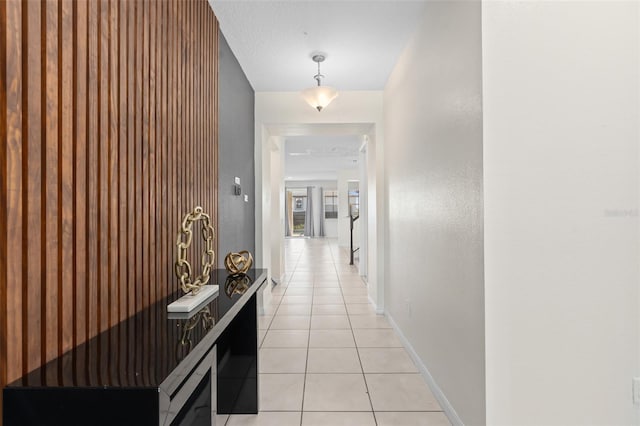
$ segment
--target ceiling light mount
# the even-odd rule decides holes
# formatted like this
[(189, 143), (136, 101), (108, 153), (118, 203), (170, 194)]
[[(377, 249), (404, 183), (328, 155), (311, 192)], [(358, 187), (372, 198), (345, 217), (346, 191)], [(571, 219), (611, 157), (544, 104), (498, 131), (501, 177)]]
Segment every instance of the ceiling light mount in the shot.
[(324, 77), (320, 71), (320, 63), (325, 61), (326, 57), (324, 54), (313, 54), (311, 59), (317, 63), (318, 72), (314, 77), (317, 83), (317, 86), (303, 90), (301, 94), (308, 104), (315, 108), (320, 112), (325, 107), (334, 99), (338, 96), (337, 90), (328, 86), (322, 86), (321, 82)]
[(314, 76), (314, 80), (315, 78), (318, 86), (321, 86), (321, 79), (325, 77), (320, 72), (320, 63), (324, 61), (325, 60), (325, 56), (321, 54), (317, 54), (312, 56), (312, 60), (317, 63), (318, 69), (318, 73)]

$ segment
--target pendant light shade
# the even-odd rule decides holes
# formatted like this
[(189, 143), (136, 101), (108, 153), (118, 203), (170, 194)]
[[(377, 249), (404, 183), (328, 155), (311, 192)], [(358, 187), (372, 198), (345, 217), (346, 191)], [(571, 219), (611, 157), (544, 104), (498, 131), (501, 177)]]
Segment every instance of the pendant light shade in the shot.
[(311, 106), (315, 108), (320, 111), (325, 107), (331, 103), (338, 95), (337, 89), (327, 86), (317, 86), (315, 87), (309, 88), (302, 91), (301, 94), (304, 100)]
[(321, 86), (321, 79), (325, 77), (320, 72), (320, 62), (322, 62), (326, 59), (324, 55), (313, 55), (312, 60), (318, 64), (318, 74), (313, 77), (317, 82), (317, 86), (306, 89), (301, 92), (303, 99), (311, 106), (319, 111), (319, 112), (333, 101), (338, 96), (338, 92), (335, 88), (328, 86)]

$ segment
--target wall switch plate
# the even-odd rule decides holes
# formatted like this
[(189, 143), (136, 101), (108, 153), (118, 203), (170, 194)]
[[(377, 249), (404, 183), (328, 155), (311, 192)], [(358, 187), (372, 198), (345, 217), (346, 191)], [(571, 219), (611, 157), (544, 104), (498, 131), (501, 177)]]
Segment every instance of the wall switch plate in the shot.
[(236, 185), (240, 185), (241, 183), (241, 182), (239, 177), (235, 177), (234, 180), (234, 182)]
[(633, 401), (634, 405), (640, 405), (640, 377), (634, 377), (632, 380), (633, 384), (632, 388), (633, 396)]
[(410, 299), (406, 299), (405, 302), (405, 307), (407, 316), (411, 319), (412, 317), (411, 307), (411, 303)]
[(240, 196), (241, 194), (241, 186), (237, 184), (234, 184), (233, 188), (233, 192), (235, 196)]
[(244, 202), (248, 202), (249, 201), (249, 197), (246, 193), (244, 196)]

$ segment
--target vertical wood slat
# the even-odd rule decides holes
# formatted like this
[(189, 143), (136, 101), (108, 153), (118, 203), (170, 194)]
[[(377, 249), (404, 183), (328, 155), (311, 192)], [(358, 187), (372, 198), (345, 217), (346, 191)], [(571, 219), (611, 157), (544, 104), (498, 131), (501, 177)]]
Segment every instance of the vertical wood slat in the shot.
[(26, 23), (26, 51), (26, 61), (22, 61), (26, 85), (23, 92), (23, 104), (25, 99), (27, 115), (23, 115), (23, 129), (27, 135), (22, 146), (26, 148), (23, 158), (23, 167), (25, 180), (23, 206), (24, 210), (23, 223), (26, 242), (23, 246), (23, 256), (26, 260), (31, 253), (37, 255), (27, 263), (23, 263), (23, 273), (26, 277), (26, 281), (23, 285), (23, 298), (27, 304), (23, 312), (23, 333), (27, 336), (23, 341), (23, 370), (29, 371), (41, 365), (41, 350), (42, 320), (41, 309), (44, 298), (40, 297), (44, 271), (42, 265), (42, 235), (43, 211), (41, 203), (42, 197), (42, 152), (43, 148), (42, 91), (42, 4), (38, 2), (24, 3), (23, 16), (23, 23)]
[[(162, 134), (161, 141), (162, 151), (161, 176), (160, 184), (162, 189), (162, 194), (160, 206), (162, 214), (161, 227), (161, 241), (163, 248), (161, 254), (161, 258), (166, 259), (168, 256), (169, 239), (167, 230), (167, 224), (170, 219), (168, 213), (170, 209), (170, 200), (167, 189), (169, 182), (168, 177), (169, 173), (168, 168), (168, 134), (169, 130), (168, 113), (168, 107), (169, 101), (168, 96), (169, 66), (169, 54), (166, 49), (161, 48), (168, 45), (169, 28), (167, 20), (167, 2), (161, 2), (161, 17), (160, 32), (161, 36), (160, 49), (162, 61), (161, 74), (162, 84), (160, 106), (161, 104), (162, 118), (161, 124)], [(170, 275), (167, 265), (160, 265), (162, 275), (158, 282), (160, 292), (159, 297), (165, 296), (166, 283)], [(162, 355), (160, 355), (160, 361), (161, 363), (159, 367), (162, 372)], [(161, 340), (160, 345), (163, 346), (166, 342)]]
[[(170, 44), (169, 57), (168, 75), (170, 83), (168, 87), (171, 99), (176, 99), (176, 75), (175, 71), (176, 55), (176, 50), (175, 45), (177, 38), (175, 27), (175, 20), (177, 3), (172, 2), (169, 8), (167, 20), (170, 31), (169, 44)], [(177, 187), (175, 178), (176, 154), (177, 145), (176, 128), (176, 102), (169, 102), (169, 119), (168, 117), (169, 130), (170, 150), (169, 158), (173, 160), (169, 162), (169, 181), (168, 185), (171, 189)], [(176, 223), (176, 218), (175, 214), (176, 208), (176, 195), (175, 191), (170, 191), (169, 197), (169, 223)], [(167, 282), (165, 286), (165, 292), (169, 292), (170, 287)], [(171, 274), (170, 268), (167, 274)]]
[[(119, 199), (118, 186), (118, 135), (118, 120), (119, 104), (118, 91), (120, 82), (118, 78), (118, 45), (119, 37), (117, 0), (110, 0), (108, 4), (109, 38), (108, 48), (109, 64), (108, 89), (109, 99), (108, 103), (109, 113), (109, 167), (108, 190), (109, 209), (108, 242), (109, 246), (108, 259), (109, 281), (108, 294), (108, 326), (111, 327), (118, 323), (118, 292), (119, 288), (118, 277), (119, 270), (117, 261), (119, 248), (117, 235), (120, 235), (118, 228), (119, 213), (118, 206)], [(111, 333), (108, 349), (110, 357), (109, 363), (110, 377), (113, 382), (117, 384), (118, 349), (118, 333)]]
[[(0, 274), (0, 307), (5, 308), (9, 299), (8, 283), (9, 263), (10, 253), (8, 247), (8, 242), (11, 237), (9, 233), (9, 216), (8, 208), (13, 197), (10, 193), (9, 179), (12, 173), (9, 169), (9, 159), (13, 148), (11, 144), (15, 142), (14, 135), (9, 133), (9, 109), (1, 107), (1, 105), (10, 105), (13, 97), (9, 92), (17, 88), (12, 77), (18, 73), (9, 71), (15, 67), (7, 57), (7, 52), (13, 50), (8, 45), (15, 40), (9, 37), (7, 33), (13, 29), (8, 26), (7, 16), (15, 11), (3, 1), (0, 5), (0, 28), (7, 28), (8, 31), (0, 31), (0, 57), (7, 58), (6, 65), (0, 68), (0, 139), (7, 141), (5, 145), (0, 147), (0, 169), (7, 171), (0, 174), (0, 271), (8, 271)], [(9, 319), (5, 315), (0, 314), (0, 366), (6, 366), (9, 358), (6, 349), (9, 343), (8, 328)], [(7, 373), (6, 368), (0, 368), (0, 385), (7, 382)], [(3, 415), (1, 402), (0, 404), (0, 419)]]
[[(141, 26), (142, 41), (141, 50), (142, 62), (141, 60), (140, 98), (142, 114), (141, 124), (142, 140), (140, 161), (141, 165), (140, 197), (141, 201), (138, 217), (140, 222), (142, 247), (141, 248), (141, 278), (143, 282), (149, 282), (149, 225), (148, 221), (149, 213), (149, 117), (149, 29), (148, 25), (149, 19), (148, 6), (148, 2), (143, 0), (139, 5), (142, 17)], [(141, 286), (142, 296), (142, 301), (137, 308), (147, 306), (149, 301), (149, 292), (148, 286)]]
[(139, 310), (143, 303), (145, 285), (136, 285), (143, 282), (143, 257), (144, 243), (142, 239), (143, 233), (143, 225), (142, 221), (143, 213), (143, 157), (142, 159), (144, 145), (143, 132), (143, 122), (145, 118), (143, 114), (143, 53), (144, 49), (143, 12), (143, 1), (137, 0), (135, 4), (135, 33), (134, 70), (135, 80), (134, 86), (135, 128), (134, 152), (135, 200), (135, 209), (133, 214), (135, 237), (135, 280), (136, 298), (135, 311)]
[[(149, 65), (150, 51), (149, 4), (149, 0), (142, 0), (142, 113), (142, 209), (140, 212), (142, 227), (142, 281), (149, 284), (142, 286), (142, 302), (143, 306), (148, 306), (150, 301), (150, 260), (149, 203), (149, 196), (150, 190), (149, 185), (150, 129), (151, 117), (149, 111), (150, 86)], [(143, 383), (147, 382), (149, 377), (149, 364), (142, 365), (142, 379)], [(149, 327), (148, 321), (148, 316), (144, 315), (142, 325), (145, 330)], [(147, 347), (150, 342), (144, 342)]]
[[(192, 195), (190, 191), (192, 186), (190, 178), (193, 165), (191, 154), (191, 140), (189, 136), (190, 127), (189, 102), (189, 80), (190, 76), (189, 71), (189, 41), (190, 43), (189, 34), (189, 11), (190, 1), (186, 0), (183, 4), (181, 31), (183, 39), (183, 56), (180, 63), (182, 74), (183, 123), (182, 124), (183, 149), (186, 154), (183, 159), (182, 178), (185, 182), (184, 189), (183, 206), (180, 212), (185, 212), (193, 208)], [(197, 242), (195, 240), (189, 249), (189, 256), (193, 256)]]
[(74, 127), (73, 144), (74, 170), (73, 177), (74, 187), (73, 191), (74, 205), (74, 231), (75, 242), (73, 250), (75, 269), (74, 280), (75, 308), (73, 312), (75, 330), (73, 338), (73, 345), (75, 346), (86, 340), (87, 325), (85, 316), (87, 271), (86, 266), (86, 242), (87, 238), (86, 225), (86, 199), (87, 177), (86, 173), (87, 131), (87, 61), (87, 2), (74, 2), (74, 59), (75, 65), (73, 86), (74, 105), (73, 109)]
[(135, 52), (135, 41), (136, 36), (135, 29), (136, 6), (135, 2), (126, 2), (127, 6), (127, 71), (126, 75), (127, 87), (127, 152), (126, 156), (127, 162), (127, 171), (126, 175), (127, 191), (127, 238), (127, 259), (130, 265), (127, 268), (127, 287), (128, 291), (127, 304), (127, 316), (133, 315), (135, 311), (136, 289), (135, 287), (136, 279), (135, 223), (135, 195), (134, 191), (136, 178), (134, 173), (135, 163), (135, 154), (134, 143), (136, 135), (135, 128)]
[(59, 208), (58, 191), (59, 171), (58, 127), (59, 123), (58, 92), (58, 63), (59, 59), (58, 42), (58, 5), (56, 1), (50, 0), (43, 4), (45, 20), (43, 27), (44, 49), (43, 80), (45, 93), (42, 97), (44, 106), (43, 117), (45, 123), (43, 128), (45, 136), (42, 164), (45, 178), (43, 184), (43, 198), (42, 203), (44, 214), (44, 231), (45, 244), (43, 244), (45, 297), (43, 303), (43, 319), (45, 329), (42, 334), (42, 358), (47, 359), (55, 358), (59, 350), (58, 345), (58, 303), (54, 302), (59, 300), (58, 289), (58, 276), (59, 260), (58, 253), (59, 243), (58, 224)]
[(73, 77), (74, 73), (73, 28), (73, 8), (71, 0), (63, 0), (60, 4), (60, 44), (61, 52), (59, 68), (61, 87), (61, 130), (60, 134), (61, 156), (61, 221), (60, 225), (61, 233), (60, 259), (61, 263), (61, 270), (59, 287), (62, 300), (58, 305), (60, 310), (59, 323), (62, 328), (60, 353), (70, 350), (73, 344), (74, 326), (73, 316), (74, 308), (73, 294), (74, 272), (74, 243), (73, 239), (74, 203), (74, 185), (73, 142), (74, 138), (73, 125)]
[[(183, 127), (186, 155), (184, 161), (185, 165), (183, 170), (185, 182), (186, 182), (184, 212), (193, 208), (194, 203), (191, 191), (192, 185), (192, 181), (191, 177), (194, 166), (191, 148), (191, 139), (190, 134), (191, 130), (190, 113), (190, 101), (191, 97), (190, 88), (190, 41), (191, 43), (190, 35), (191, 27), (190, 18), (191, 4), (190, 0), (186, 0), (184, 4), (183, 24), (184, 50), (184, 56), (182, 64), (183, 70), (183, 83), (184, 123)], [(190, 257), (197, 251), (197, 238), (190, 248)]]
[(119, 212), (118, 225), (118, 264), (119, 268), (118, 277), (118, 291), (119, 295), (118, 306), (118, 320), (123, 320), (127, 315), (127, 264), (122, 259), (128, 259), (127, 252), (127, 238), (121, 237), (127, 234), (127, 185), (126, 164), (127, 152), (126, 148), (127, 136), (127, 35), (127, 1), (118, 0), (118, 17), (119, 21), (118, 42), (119, 70), (118, 84), (119, 88), (118, 98), (119, 102), (119, 109), (118, 113), (119, 123), (118, 148), (118, 174), (119, 178), (118, 187), (118, 208)]
[[(156, 206), (156, 147), (157, 143), (156, 126), (157, 106), (156, 91), (157, 79), (156, 68), (156, 60), (158, 46), (156, 44), (156, 32), (157, 28), (156, 15), (156, 3), (149, 3), (149, 27), (150, 27), (149, 40), (149, 120), (149, 206)], [(156, 255), (157, 251), (156, 242), (157, 231), (155, 226), (156, 214), (156, 209), (149, 208), (149, 284), (149, 304), (156, 300)]]
[[(136, 291), (134, 310), (138, 310), (142, 303), (144, 286), (135, 284), (143, 282), (143, 268), (142, 261), (143, 251), (142, 230), (142, 170), (143, 130), (142, 87), (142, 76), (143, 66), (142, 62), (143, 46), (143, 8), (142, 1), (138, 0), (134, 2), (134, 83), (134, 96), (133, 100), (134, 106), (134, 132), (135, 138), (133, 142), (134, 152), (134, 211), (132, 216), (134, 233), (135, 280), (133, 284)], [(133, 353), (133, 361), (137, 372), (141, 370), (139, 363), (140, 358), (139, 353)], [(132, 330), (134, 340), (138, 340), (139, 330)], [(136, 377), (136, 384), (139, 384), (139, 377)]]
[(98, 19), (99, 3), (95, 1), (87, 2), (88, 48), (87, 97), (87, 160), (85, 164), (87, 176), (87, 228), (86, 232), (88, 237), (86, 242), (87, 280), (85, 284), (87, 293), (85, 313), (85, 318), (87, 325), (87, 337), (96, 335), (98, 327), (98, 288), (100, 279), (98, 253), (99, 244), (98, 235), (98, 207), (99, 141), (98, 104), (99, 100), (98, 83)]
[[(7, 235), (7, 173), (0, 173), (0, 235)], [(0, 365), (6, 365), (7, 359), (6, 349), (7, 343), (7, 319), (5, 315), (0, 315)], [(0, 68), (0, 105), (6, 105), (7, 101), (7, 67), (3, 64)], [(6, 238), (0, 237), (0, 271), (7, 271), (7, 259), (8, 251)], [(0, 140), (4, 141), (8, 141), (7, 127), (7, 108), (0, 108)], [(5, 307), (7, 300), (7, 278), (6, 273), (0, 273), (0, 307)], [(0, 147), (0, 169), (7, 170), (7, 160), (8, 142)], [(7, 23), (6, 16), (7, 10), (6, 2), (0, 3), (0, 28), (7, 28)], [(5, 31), (0, 31), (0, 57), (6, 58), (6, 49), (7, 40)], [(4, 368), (0, 368), (0, 384), (6, 382), (6, 372)], [(3, 415), (2, 410), (2, 406), (0, 403), (0, 419)]]
[[(160, 174), (161, 178), (159, 183), (162, 191), (160, 206), (161, 216), (160, 226), (161, 230), (160, 239), (162, 245), (161, 258), (167, 258), (168, 237), (167, 230), (167, 224), (169, 220), (168, 212), (170, 207), (170, 201), (167, 189), (169, 184), (168, 177), (168, 164), (167, 160), (168, 150), (168, 134), (169, 130), (168, 113), (168, 106), (169, 102), (167, 89), (169, 80), (168, 65), (169, 54), (167, 50), (168, 45), (169, 27), (167, 21), (167, 2), (161, 2), (161, 17), (159, 26), (161, 67), (160, 73), (161, 79), (161, 96), (160, 100), (161, 110), (161, 136), (160, 141), (162, 153), (161, 170)], [(167, 265), (159, 265), (161, 276), (158, 281), (159, 294), (158, 297), (164, 297), (166, 292), (164, 283), (168, 280), (168, 269)]]
[[(127, 152), (127, 63), (127, 36), (128, 32), (127, 17), (127, 1), (118, 0), (118, 38), (119, 74), (118, 81), (119, 89), (118, 98), (119, 102), (118, 109), (119, 125), (118, 148), (118, 173), (119, 177), (118, 188), (119, 203), (118, 208), (118, 268), (118, 320), (122, 321), (127, 316), (128, 308), (127, 267), (128, 258), (127, 253), (128, 239), (122, 236), (127, 235), (127, 164), (126, 160)], [(120, 367), (126, 365), (126, 355), (123, 344), (118, 349), (118, 372), (122, 371)], [(119, 340), (124, 340), (126, 335), (124, 329), (119, 327)], [(126, 379), (122, 374), (117, 375), (122, 382)], [(127, 262), (122, 261), (127, 258)]]
[(182, 126), (184, 122), (182, 115), (182, 108), (184, 103), (181, 97), (181, 86), (182, 68), (181, 64), (182, 56), (182, 51), (177, 47), (183, 44), (181, 29), (182, 24), (181, 17), (183, 2), (176, 2), (176, 15), (174, 25), (174, 34), (176, 47), (174, 59), (175, 97), (179, 101), (175, 106), (174, 132), (175, 132), (174, 138), (175, 142), (174, 159), (176, 160), (174, 166), (174, 184), (178, 187), (178, 191), (174, 194), (175, 198), (174, 221), (180, 221), (180, 214), (184, 211), (183, 204), (183, 199), (185, 192), (185, 179), (179, 174), (184, 168), (183, 162), (185, 155), (178, 156), (178, 153), (185, 152), (183, 144)]
[[(6, 235), (6, 276), (2, 278), (6, 283), (6, 345), (2, 353), (7, 365), (12, 367), (14, 377), (23, 371), (22, 338), (24, 304), (22, 299), (23, 263), (22, 217), (23, 213), (23, 176), (22, 163), (24, 134), (22, 127), (24, 111), (22, 101), (23, 97), (22, 50), (22, 2), (5, 2), (7, 27), (6, 38), (6, 112), (7, 138), (5, 171), (3, 178), (6, 191), (4, 198), (7, 234)], [(7, 381), (11, 380), (11, 373), (5, 368), (2, 378)], [(10, 329), (17, 332), (10, 333)]]
[[(158, 42), (159, 34), (158, 28), (159, 20), (159, 10), (160, 6), (154, 2), (150, 5), (152, 11), (150, 24), (152, 29), (152, 40), (151, 47), (154, 90), (152, 92), (154, 99), (150, 103), (152, 108), (153, 122), (152, 128), (153, 132), (152, 140), (154, 145), (154, 164), (152, 178), (153, 195), (154, 197), (150, 205), (155, 205), (158, 198), (158, 169), (160, 132), (159, 129), (159, 105), (161, 101), (158, 93), (160, 85), (160, 76), (158, 63), (160, 54), (160, 46)], [(153, 225), (151, 235), (153, 238), (152, 245), (152, 253), (161, 256), (161, 250), (158, 245), (158, 241), (160, 237), (158, 227), (158, 209), (155, 209), (151, 212)], [(151, 269), (152, 276), (151, 283), (151, 300), (159, 299), (158, 288), (158, 282), (161, 278), (157, 269), (158, 263), (155, 255), (152, 256), (153, 262)], [(157, 374), (158, 353), (156, 343), (158, 339), (159, 327), (154, 327), (155, 332), (151, 334), (151, 338), (150, 349), (155, 356), (155, 361), (151, 367), (152, 371), (152, 380), (156, 380)], [(154, 315), (151, 319), (154, 324), (157, 324), (159, 319)]]
[[(201, 124), (200, 120), (202, 107), (200, 104), (200, 99), (201, 89), (199, 80), (195, 79), (193, 83), (194, 88), (193, 93), (194, 117), (194, 138), (196, 142), (196, 155), (197, 167), (195, 173), (195, 177), (196, 183), (202, 181), (203, 161), (203, 153), (202, 144), (197, 142), (202, 141), (202, 136), (200, 132)], [(194, 1), (194, 11), (193, 36), (194, 45), (193, 49), (194, 53), (194, 75), (202, 75), (201, 62), (202, 64), (201, 47), (198, 35), (203, 33), (200, 23), (201, 19), (201, 13), (200, 4)], [(204, 204), (203, 190), (202, 186), (197, 185), (197, 203), (205, 209), (208, 207)], [(201, 244), (201, 251), (204, 247), (204, 244)]]
[[(183, 215), (199, 204), (217, 221), (216, 164), (216, 100), (217, 22), (206, 0), (135, 0), (98, 0), (90, 2), (69, 0), (32, 2), (9, 0), (0, 2), (0, 135), (6, 142), (0, 150), (0, 366), (0, 388), (179, 288), (173, 272), (176, 232)], [(140, 330), (118, 330), (118, 335), (107, 336), (96, 351), (77, 353), (77, 357), (100, 357), (115, 365), (138, 361), (112, 347), (123, 335), (134, 340)], [(82, 372), (70, 380), (78, 384), (115, 371), (111, 369)], [(197, 266), (203, 243), (195, 238), (191, 254)], [(158, 369), (146, 368), (144, 380), (156, 374)]]
[[(98, 330), (104, 330), (109, 328), (109, 285), (110, 268), (109, 257), (109, 241), (110, 237), (109, 220), (110, 209), (109, 204), (109, 181), (110, 165), (109, 132), (111, 116), (109, 101), (109, 43), (110, 35), (109, 12), (109, 0), (99, 0), (99, 9), (97, 17), (99, 22), (98, 41), (98, 84), (99, 98), (98, 107), (99, 111), (98, 130), (99, 134), (98, 143), (99, 178), (98, 185), (98, 214), (97, 221), (99, 230), (97, 234), (98, 242), (98, 268), (99, 272), (98, 303)], [(110, 354), (108, 335), (99, 340), (98, 356), (101, 361), (100, 365), (108, 364)], [(98, 377), (105, 377), (108, 371), (98, 370)]]
[(99, 134), (98, 141), (99, 180), (98, 185), (98, 214), (97, 218), (98, 228), (107, 232), (97, 232), (98, 246), (98, 268), (99, 272), (98, 305), (98, 329), (105, 329), (109, 327), (108, 317), (109, 309), (109, 263), (108, 256), (110, 235), (109, 230), (109, 172), (110, 168), (109, 161), (110, 157), (109, 146), (109, 131), (111, 118), (109, 100), (109, 40), (110, 36), (109, 29), (109, 5), (107, 0), (98, 1), (99, 11), (97, 18), (99, 22), (98, 43), (98, 89), (99, 93), (98, 112), (98, 130)]
[[(96, 1), (90, 1), (87, 6), (88, 44), (87, 103), (87, 159), (86, 163), (87, 183), (87, 227), (86, 254), (87, 270), (85, 320), (87, 324), (87, 339), (97, 334), (100, 320), (99, 290), (101, 275), (101, 271), (99, 255), (100, 246), (98, 218), (99, 214), (100, 154), (100, 122), (99, 105), (100, 101), (99, 82), (99, 75), (100, 55), (99, 46), (100, 20), (98, 19), (100, 10), (100, 3)], [(87, 380), (92, 383), (97, 382), (97, 370), (86, 371)], [(96, 346), (91, 346), (87, 356), (91, 360), (97, 360), (98, 355)]]

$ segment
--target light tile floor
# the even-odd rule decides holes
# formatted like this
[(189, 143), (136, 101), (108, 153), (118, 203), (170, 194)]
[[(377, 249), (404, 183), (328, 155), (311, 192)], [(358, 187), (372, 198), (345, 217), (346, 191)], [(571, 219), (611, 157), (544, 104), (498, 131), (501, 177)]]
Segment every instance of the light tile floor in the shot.
[(283, 284), (273, 288), (274, 299), (265, 309), (265, 315), (259, 317), (260, 339), (260, 415), (217, 416), (217, 426), (442, 426), (450, 424), (392, 328), (384, 317), (376, 314), (368, 302), (366, 286), (353, 267), (348, 265), (348, 252), (338, 247), (335, 239), (286, 239), (286, 278)]

